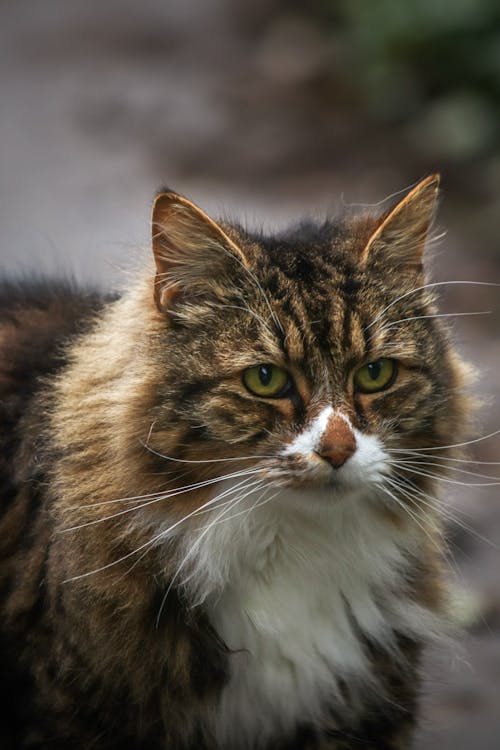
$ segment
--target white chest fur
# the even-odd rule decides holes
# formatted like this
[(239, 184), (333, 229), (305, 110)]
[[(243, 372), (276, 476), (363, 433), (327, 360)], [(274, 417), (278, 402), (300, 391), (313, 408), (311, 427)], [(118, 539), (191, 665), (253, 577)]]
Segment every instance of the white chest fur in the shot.
[[(350, 685), (369, 685), (374, 679), (363, 649), (360, 631), (391, 649), (393, 626), (411, 633), (422, 628), (422, 611), (402, 600), (402, 576), (406, 568), (408, 552), (416, 542), (413, 533), (399, 530), (376, 512), (367, 500), (353, 494), (327, 508), (326, 504), (311, 514), (309, 503), (318, 503), (318, 495), (301, 494), (305, 512), (297, 512), (297, 493), (283, 492), (270, 503), (245, 516), (214, 525), (198, 547), (190, 581), (196, 581), (197, 597), (204, 599), (216, 631), (234, 653), (230, 655), (231, 678), (223, 693), (215, 719), (215, 731), (222, 746), (234, 749), (256, 748), (305, 721), (322, 722), (328, 704), (342, 705), (337, 681), (340, 676)], [(257, 498), (245, 498), (249, 509)]]

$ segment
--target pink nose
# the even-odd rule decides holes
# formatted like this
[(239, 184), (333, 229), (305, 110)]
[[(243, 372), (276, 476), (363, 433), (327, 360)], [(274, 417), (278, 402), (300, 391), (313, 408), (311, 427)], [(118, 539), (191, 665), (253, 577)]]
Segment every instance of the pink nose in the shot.
[(345, 420), (337, 415), (331, 418), (322, 437), (320, 445), (317, 452), (322, 458), (330, 463), (335, 468), (339, 468), (352, 456), (356, 449), (356, 440), (353, 431)]

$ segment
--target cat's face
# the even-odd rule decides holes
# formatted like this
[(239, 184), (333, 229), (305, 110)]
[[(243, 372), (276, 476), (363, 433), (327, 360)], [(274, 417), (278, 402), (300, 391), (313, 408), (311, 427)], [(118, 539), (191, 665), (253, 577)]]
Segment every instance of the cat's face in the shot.
[(149, 439), (153, 450), (169, 456), (168, 433), (173, 421), (180, 426), (175, 455), (189, 469), (210, 477), (254, 466), (278, 486), (327, 489), (330, 497), (368, 486), (377, 487), (390, 475), (401, 448), (430, 447), (453, 442), (451, 433), (461, 414), (456, 399), (461, 377), (433, 308), (422, 270), (422, 254), (437, 190), (437, 178), (428, 178), (384, 217), (317, 226), (303, 225), (285, 235), (268, 238), (253, 236), (232, 227), (220, 228), (183, 199), (170, 193), (156, 205), (157, 305), (169, 321), (158, 351), (169, 352), (165, 364), (166, 380), (159, 397), (162, 403)]

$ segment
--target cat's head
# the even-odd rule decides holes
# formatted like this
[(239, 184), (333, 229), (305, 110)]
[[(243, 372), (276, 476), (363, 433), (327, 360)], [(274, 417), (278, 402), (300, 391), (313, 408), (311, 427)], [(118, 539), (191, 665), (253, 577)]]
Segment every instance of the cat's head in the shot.
[[(461, 366), (451, 349), (435, 308), (425, 274), (424, 251), (437, 200), (439, 178), (433, 175), (419, 183), (401, 201), (380, 216), (367, 215), (322, 223), (302, 223), (285, 232), (269, 236), (250, 232), (231, 224), (218, 224), (180, 195), (168, 191), (157, 196), (153, 212), (153, 247), (156, 264), (154, 298), (164, 326), (155, 346), (164, 374), (148, 445), (159, 456), (168, 456), (180, 473), (210, 479), (252, 469), (279, 486), (326, 489), (331, 498), (362, 487), (378, 488), (388, 475), (398, 475), (399, 451), (442, 446), (457, 442), (463, 414)], [(406, 473), (407, 479), (422, 482), (422, 477)]]

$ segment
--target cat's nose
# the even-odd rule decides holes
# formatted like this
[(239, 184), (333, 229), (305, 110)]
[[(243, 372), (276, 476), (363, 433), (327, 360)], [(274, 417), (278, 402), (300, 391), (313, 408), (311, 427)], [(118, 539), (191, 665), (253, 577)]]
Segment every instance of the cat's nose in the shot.
[(336, 446), (331, 447), (327, 446), (323, 449), (317, 452), (321, 457), (329, 463), (334, 468), (340, 468), (353, 454), (355, 450), (355, 446)]
[(339, 468), (352, 456), (356, 449), (356, 441), (354, 433), (347, 420), (338, 415), (334, 415), (330, 420), (322, 436), (320, 444), (316, 452), (334, 468)]

